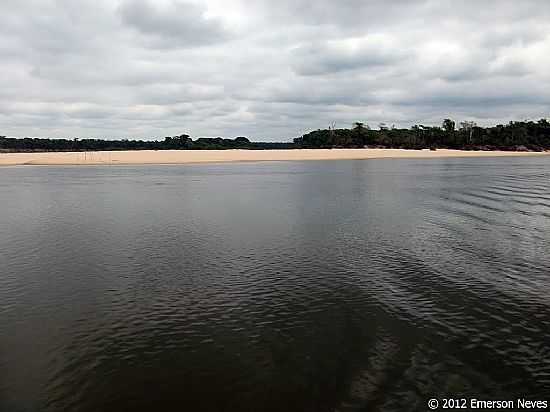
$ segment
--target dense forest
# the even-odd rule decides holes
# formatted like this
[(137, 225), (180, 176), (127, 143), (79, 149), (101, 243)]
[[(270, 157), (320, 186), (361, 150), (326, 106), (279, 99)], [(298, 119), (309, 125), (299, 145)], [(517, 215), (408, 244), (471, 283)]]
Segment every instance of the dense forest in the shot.
[(363, 123), (355, 123), (351, 129), (338, 129), (334, 127), (310, 132), (288, 143), (252, 142), (247, 137), (238, 137), (234, 139), (218, 138), (199, 138), (194, 140), (187, 134), (165, 138), (161, 140), (119, 140), (85, 139), (11, 138), (0, 136), (0, 151), (6, 152), (17, 151), (92, 151), (115, 150), (197, 150), (220, 149), (249, 149), (256, 150), (306, 148), (354, 148), (373, 147), (419, 149), (428, 148), (432, 149), (445, 148), (472, 150), (504, 150), (537, 151), (550, 150), (550, 122), (544, 118), (538, 121), (511, 122), (506, 125), (499, 125), (492, 127), (481, 127), (472, 122), (462, 122), (458, 127), (453, 120), (445, 119), (441, 126), (432, 126), (416, 125), (408, 129), (389, 127), (382, 123), (376, 130)]
[(445, 119), (440, 127), (416, 125), (409, 129), (400, 129), (380, 124), (378, 130), (371, 129), (368, 125), (361, 123), (356, 123), (352, 129), (340, 129), (332, 128), (314, 131), (294, 140), (295, 145), (305, 148), (340, 148), (375, 147), (416, 149), (429, 148), (446, 148), (470, 150), (505, 150), (538, 151), (550, 149), (550, 124), (545, 118), (535, 122), (511, 122), (506, 125), (499, 125), (492, 127), (479, 127), (473, 122), (462, 122), (457, 129), (455, 122), (449, 119)]
[(251, 142), (245, 137), (238, 137), (234, 139), (216, 138), (199, 138), (193, 141), (188, 135), (184, 134), (179, 136), (167, 137), (162, 140), (126, 140), (81, 139), (15, 138), (8, 138), (0, 135), (0, 151), (8, 152), (21, 151), (96, 151), (119, 150), (189, 150), (230, 149), (284, 149), (296, 147), (293, 143), (260, 142)]

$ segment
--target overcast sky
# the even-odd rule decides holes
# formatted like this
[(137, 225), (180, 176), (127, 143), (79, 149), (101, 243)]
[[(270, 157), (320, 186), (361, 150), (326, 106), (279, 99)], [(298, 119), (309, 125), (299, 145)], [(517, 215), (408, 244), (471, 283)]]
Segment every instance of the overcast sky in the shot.
[(13, 136), (157, 138), (186, 132), (192, 136), (248, 136), (255, 140), (287, 140), (335, 122), (338, 127), (348, 127), (355, 121), (363, 121), (375, 127), (381, 122), (407, 127), (416, 123), (439, 124), (445, 116), (487, 125), (516, 120), (550, 117), (550, 0), (248, 0), (87, 0), (0, 0), (0, 134)]

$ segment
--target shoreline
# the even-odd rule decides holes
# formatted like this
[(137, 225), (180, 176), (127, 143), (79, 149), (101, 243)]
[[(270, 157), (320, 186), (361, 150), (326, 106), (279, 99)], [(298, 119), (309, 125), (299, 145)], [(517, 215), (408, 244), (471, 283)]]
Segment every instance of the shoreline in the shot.
[(50, 165), (54, 166), (67, 165), (155, 165), (242, 162), (285, 161), (328, 160), (356, 160), (394, 158), (424, 159), (435, 158), (488, 157), (549, 156), (550, 152), (473, 151), (446, 149), (439, 149), (435, 151), (427, 149), (420, 150), (398, 149), (295, 149), (251, 150), (230, 149), (226, 150), (171, 150), (113, 151), (79, 152), (34, 152), (0, 153), (0, 166), (41, 165)]

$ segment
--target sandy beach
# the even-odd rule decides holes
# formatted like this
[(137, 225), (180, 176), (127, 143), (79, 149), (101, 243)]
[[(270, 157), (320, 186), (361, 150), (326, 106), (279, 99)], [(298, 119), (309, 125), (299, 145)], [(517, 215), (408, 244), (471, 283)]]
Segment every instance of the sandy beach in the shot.
[(0, 153), (0, 166), (29, 165), (106, 165), (173, 164), (260, 161), (280, 161), (366, 159), (387, 158), (431, 158), (464, 157), (487, 157), (540, 156), (550, 155), (550, 152), (515, 152), (493, 151), (467, 151), (440, 149), (436, 151), (424, 150), (380, 149), (297, 149), (295, 150), (186, 150), (146, 151), (113, 151), (91, 152), (49, 152), (27, 153)]

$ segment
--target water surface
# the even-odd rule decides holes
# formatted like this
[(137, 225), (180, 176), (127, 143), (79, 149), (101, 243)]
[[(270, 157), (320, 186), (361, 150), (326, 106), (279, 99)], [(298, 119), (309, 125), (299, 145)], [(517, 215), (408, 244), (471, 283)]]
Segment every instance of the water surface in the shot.
[(501, 399), (550, 398), (550, 159), (544, 158), (332, 161), (170, 166), (9, 167), (0, 169), (0, 411), (283, 411), (426, 410), (426, 400), (445, 396)]

